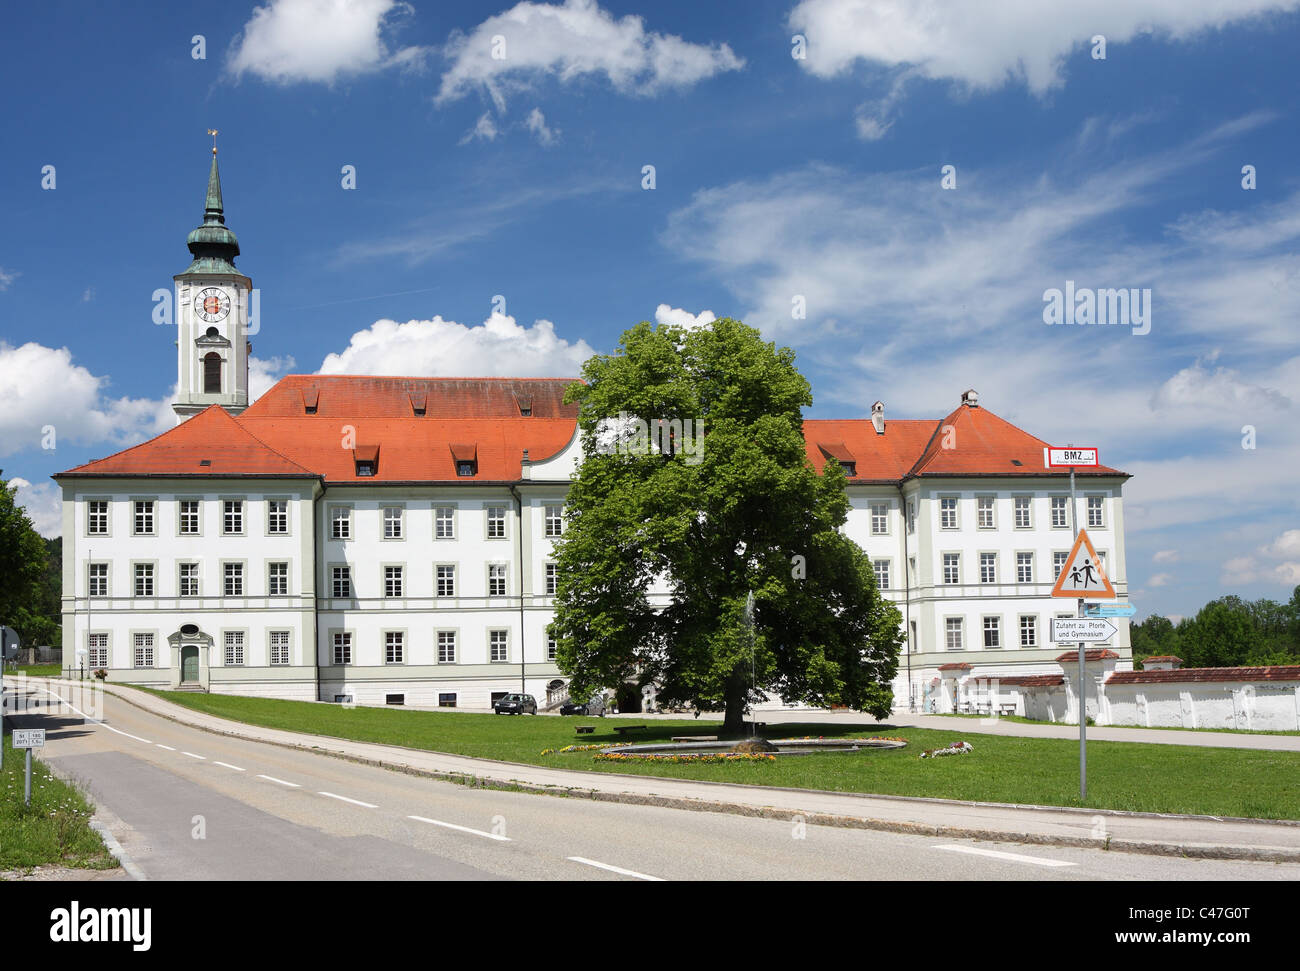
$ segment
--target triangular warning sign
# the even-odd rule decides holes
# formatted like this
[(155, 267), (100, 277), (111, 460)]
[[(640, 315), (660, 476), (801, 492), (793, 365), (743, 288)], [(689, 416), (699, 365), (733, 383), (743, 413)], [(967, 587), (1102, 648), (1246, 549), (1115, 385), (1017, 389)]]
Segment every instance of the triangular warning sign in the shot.
[(1103, 570), (1098, 557), (1085, 530), (1081, 530), (1050, 594), (1054, 597), (1085, 599), (1114, 599), (1116, 595), (1113, 586)]

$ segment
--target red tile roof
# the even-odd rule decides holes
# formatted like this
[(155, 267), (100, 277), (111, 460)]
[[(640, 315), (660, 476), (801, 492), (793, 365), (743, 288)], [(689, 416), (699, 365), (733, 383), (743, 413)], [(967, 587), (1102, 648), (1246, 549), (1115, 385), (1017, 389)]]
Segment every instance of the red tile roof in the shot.
[(803, 423), (806, 456), (819, 474), (831, 456), (837, 461), (854, 461), (856, 474), (849, 481), (897, 483), (904, 478), (922, 453), (936, 426), (933, 420), (891, 420), (886, 423), (884, 435), (878, 435), (869, 419), (828, 420), (810, 419)]
[(972, 666), (968, 663), (946, 663), (938, 666), (938, 670), (942, 671), (953, 670), (969, 670)]
[(520, 399), (530, 399), (532, 420), (549, 419), (577, 420), (577, 404), (563, 405), (564, 390), (577, 380), (570, 378), (461, 378), (389, 377), (346, 375), (288, 375), (251, 405), (240, 417), (261, 420), (272, 418), (304, 416), (304, 403), (315, 403), (317, 418), (357, 419), (362, 418), (415, 418), (414, 407), (423, 398), (427, 418), (453, 420), (483, 418), (521, 418)]
[(88, 476), (171, 476), (188, 475), (212, 477), (239, 476), (265, 476), (315, 478), (317, 474), (307, 467), (297, 463), (257, 437), (219, 406), (211, 406), (183, 423), (146, 442), (59, 474), (56, 478)]
[(1182, 659), (1176, 656), (1170, 655), (1165, 656), (1149, 656), (1144, 659), (1142, 663), (1153, 661), (1175, 661), (1182, 663)]
[(1020, 675), (1014, 676), (980, 675), (976, 680), (998, 681), (999, 686), (1027, 687), (1063, 685), (1064, 681), (1063, 675), (1052, 675)]
[(1200, 682), (1300, 681), (1300, 665), (1280, 666), (1204, 668), (1189, 668), (1169, 670), (1115, 672), (1106, 681), (1106, 685), (1161, 683)]
[[(1085, 661), (1090, 662), (1106, 659), (1117, 659), (1121, 655), (1109, 649), (1096, 648), (1085, 650)], [(1072, 662), (1077, 662), (1079, 652), (1075, 649), (1061, 654), (1056, 659), (1057, 663)]]

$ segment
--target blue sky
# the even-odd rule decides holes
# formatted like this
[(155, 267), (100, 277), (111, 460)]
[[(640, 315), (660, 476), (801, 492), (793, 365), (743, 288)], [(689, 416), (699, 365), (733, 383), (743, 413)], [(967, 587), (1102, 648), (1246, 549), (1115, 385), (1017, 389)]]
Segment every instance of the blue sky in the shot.
[[(1049, 440), (1099, 445), (1103, 460), (1135, 474), (1126, 491), (1129, 582), (1138, 611), (1183, 615), (1223, 592), (1285, 599), (1300, 580), (1300, 432), (1296, 423), (1300, 367), (1300, 174), (1297, 170), (1298, 0), (1151, 0), (908, 4), (889, 0), (505, 3), (267, 0), (260, 4), (40, 4), (11, 11), (0, 50), (6, 124), (0, 163), (0, 463), (43, 532), (57, 533), (57, 492), (47, 476), (169, 428), (175, 335), (151, 322), (152, 294), (188, 265), (184, 236), (201, 221), (211, 127), (217, 128), (228, 222), (241, 239), (239, 266), (261, 290), (262, 330), (254, 337), (255, 391), (287, 372), (567, 375), (639, 319), (736, 315), (794, 349), (817, 399), (809, 417), (865, 417), (878, 397), (891, 417), (941, 417), (973, 385), (988, 408)], [(1073, 280), (1078, 288), (1150, 288), (1150, 332), (1134, 326), (1046, 326), (1043, 293)], [(341, 187), (343, 165), (356, 166), (356, 190)], [(41, 448), (44, 427), (54, 426), (56, 449)], [(643, 166), (655, 166), (655, 188), (643, 189)], [(945, 165), (954, 166), (956, 188), (941, 187)]]

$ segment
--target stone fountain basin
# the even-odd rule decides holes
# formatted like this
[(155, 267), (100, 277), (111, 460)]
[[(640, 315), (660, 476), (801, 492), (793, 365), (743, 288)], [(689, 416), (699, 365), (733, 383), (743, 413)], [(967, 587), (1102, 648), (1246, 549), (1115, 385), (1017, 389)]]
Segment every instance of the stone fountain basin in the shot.
[[(827, 752), (853, 752), (871, 749), (898, 749), (908, 745), (905, 741), (878, 739), (768, 739), (769, 744), (777, 747), (773, 755), (803, 755)], [(601, 750), (603, 754), (634, 754), (657, 755), (692, 754), (722, 754), (731, 753), (734, 746), (745, 739), (730, 741), (711, 741), (668, 743), (644, 743), (611, 747)]]

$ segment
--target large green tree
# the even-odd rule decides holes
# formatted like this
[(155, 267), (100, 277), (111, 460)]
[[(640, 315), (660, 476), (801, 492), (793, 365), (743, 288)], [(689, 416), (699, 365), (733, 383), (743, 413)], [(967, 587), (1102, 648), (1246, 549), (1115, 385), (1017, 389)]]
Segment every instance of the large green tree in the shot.
[[(578, 402), (584, 459), (568, 495), (565, 533), (558, 545), (558, 587), (552, 632), (557, 641), (557, 659), (575, 697), (631, 680), (656, 683), (659, 702), (725, 711), (724, 732), (739, 733), (747, 706), (763, 692), (814, 705), (844, 704), (884, 717), (890, 712), (901, 637), (899, 611), (879, 595), (867, 555), (839, 532), (848, 512), (844, 473), (833, 461), (820, 476), (807, 461), (802, 434), (802, 409), (811, 404), (810, 386), (794, 366), (794, 351), (763, 342), (757, 330), (724, 318), (698, 330), (642, 323), (623, 334), (617, 353), (593, 357), (583, 366), (584, 383), (569, 387), (569, 400)], [(700, 449), (674, 425), (666, 449), (643, 448), (621, 416), (653, 422), (703, 422), (704, 436)], [(755, 601), (752, 624), (746, 624), (745, 605), (751, 590)]]
[(15, 489), (0, 478), (0, 624), (12, 627), (18, 632), (24, 646), (58, 643), (58, 625), (46, 613), (48, 606), (46, 541), (42, 539), (15, 498)]

